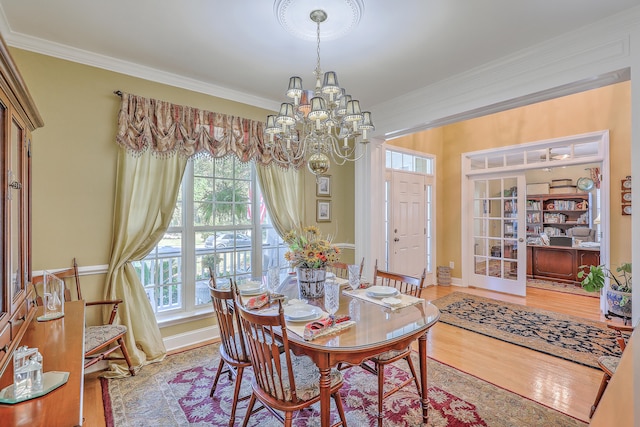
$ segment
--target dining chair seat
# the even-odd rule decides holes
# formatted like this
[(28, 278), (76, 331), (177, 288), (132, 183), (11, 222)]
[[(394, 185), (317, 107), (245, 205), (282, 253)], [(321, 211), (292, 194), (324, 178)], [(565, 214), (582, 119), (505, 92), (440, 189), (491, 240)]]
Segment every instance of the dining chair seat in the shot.
[(375, 356), (375, 360), (376, 359), (381, 362), (386, 361), (397, 358), (399, 356), (404, 356), (407, 352), (411, 350), (409, 347), (401, 350), (390, 350), (383, 353)]
[[(293, 371), (296, 395), (300, 399), (306, 401), (319, 397), (320, 391), (318, 379), (320, 375), (319, 369), (313, 361), (307, 356), (297, 356), (290, 352), (290, 354)], [(292, 399), (289, 377), (287, 370), (282, 372), (282, 381), (276, 381), (276, 383), (282, 383), (284, 390), (276, 389), (274, 397), (279, 399), (290, 400)], [(331, 382), (331, 387), (339, 385), (343, 380), (342, 374), (336, 369), (332, 369), (330, 374)], [(286, 357), (283, 352), (280, 356), (282, 366), (286, 364)]]
[(614, 356), (602, 356), (598, 358), (598, 364), (602, 370), (606, 372), (611, 376), (615, 373), (619, 364), (621, 358)]
[(116, 337), (124, 335), (128, 331), (125, 325), (101, 325), (99, 326), (86, 326), (85, 331), (84, 342), (85, 352), (90, 352), (106, 344), (113, 341)]

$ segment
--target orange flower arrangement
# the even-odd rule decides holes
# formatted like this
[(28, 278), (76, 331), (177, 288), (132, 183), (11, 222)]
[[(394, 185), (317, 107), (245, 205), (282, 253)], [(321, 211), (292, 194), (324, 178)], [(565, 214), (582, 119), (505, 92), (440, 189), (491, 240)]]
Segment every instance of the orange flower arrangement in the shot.
[(299, 230), (291, 230), (285, 235), (283, 239), (289, 246), (289, 251), (285, 253), (285, 259), (290, 262), (292, 267), (315, 268), (324, 268), (328, 264), (338, 261), (340, 252), (339, 248), (332, 244), (332, 240), (330, 236), (323, 237), (318, 228), (314, 226), (307, 226)]

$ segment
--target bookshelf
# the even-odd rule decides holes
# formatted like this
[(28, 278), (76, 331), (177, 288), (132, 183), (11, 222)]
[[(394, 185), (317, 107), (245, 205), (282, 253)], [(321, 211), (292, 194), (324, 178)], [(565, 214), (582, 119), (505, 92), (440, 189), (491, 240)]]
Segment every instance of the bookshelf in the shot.
[(546, 233), (549, 237), (558, 236), (565, 236), (568, 230), (575, 227), (591, 227), (590, 209), (590, 193), (570, 193), (568, 194), (559, 194), (527, 195), (526, 210), (526, 215), (527, 237), (538, 237), (542, 232)]

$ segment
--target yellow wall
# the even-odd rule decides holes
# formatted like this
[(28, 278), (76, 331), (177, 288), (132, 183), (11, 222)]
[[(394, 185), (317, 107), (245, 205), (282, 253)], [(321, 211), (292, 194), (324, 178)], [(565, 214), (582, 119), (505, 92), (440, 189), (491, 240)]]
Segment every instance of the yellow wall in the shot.
[[(11, 49), (11, 53), (45, 122), (45, 126), (33, 132), (33, 214), (32, 223), (33, 237), (33, 270), (64, 268), (70, 266), (73, 256), (77, 257), (81, 266), (108, 265), (111, 243), (114, 189), (117, 147), (115, 140), (120, 98), (112, 93), (116, 90), (256, 120), (264, 120), (269, 112), (263, 109), (72, 62), (18, 49)], [(322, 223), (324, 232), (339, 233), (336, 241), (353, 243), (353, 167), (339, 167), (332, 164), (332, 223)], [(83, 286), (87, 299), (101, 299), (105, 275), (83, 276)], [(315, 221), (315, 181), (309, 172), (305, 172), (307, 189), (308, 221)]]
[[(305, 192), (308, 196), (306, 200), (306, 224), (316, 224), (324, 235), (334, 236), (333, 242), (355, 245), (354, 228), (355, 195), (354, 184), (354, 162), (348, 162), (340, 167), (332, 163), (327, 175), (330, 175), (330, 197), (316, 197), (316, 181), (314, 176), (309, 173), (305, 173)], [(316, 223), (316, 200), (331, 201), (331, 221)], [(352, 264), (354, 253), (352, 248), (341, 252), (340, 261)]]
[(461, 252), (461, 227), (460, 216), (446, 213), (461, 211), (461, 153), (469, 152), (609, 129), (611, 178), (610, 186), (611, 224), (611, 264), (615, 265), (630, 260), (631, 248), (631, 216), (622, 216), (620, 209), (620, 181), (631, 173), (631, 104), (630, 81), (617, 84), (507, 111), (453, 124), (392, 140), (390, 144), (436, 155), (437, 187), (437, 256), (436, 265), (447, 265), (451, 259), (455, 262), (456, 268), (451, 274), (460, 278)]

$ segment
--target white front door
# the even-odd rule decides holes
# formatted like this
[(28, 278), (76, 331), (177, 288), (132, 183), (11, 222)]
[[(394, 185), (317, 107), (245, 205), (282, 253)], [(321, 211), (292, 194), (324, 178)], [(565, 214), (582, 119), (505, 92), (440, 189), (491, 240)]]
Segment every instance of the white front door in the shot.
[(467, 259), (472, 260), (470, 286), (498, 291), (522, 296), (526, 295), (526, 248), (525, 195), (526, 181), (524, 175), (506, 175), (493, 178), (469, 178), (471, 208), (466, 217), (471, 220), (472, 226), (468, 228), (469, 249), (470, 253)]
[(391, 174), (391, 220), (389, 228), (389, 270), (407, 275), (420, 276), (427, 265), (426, 258), (426, 229), (427, 225), (426, 218), (426, 191), (425, 178), (424, 174), (404, 172), (393, 170)]

